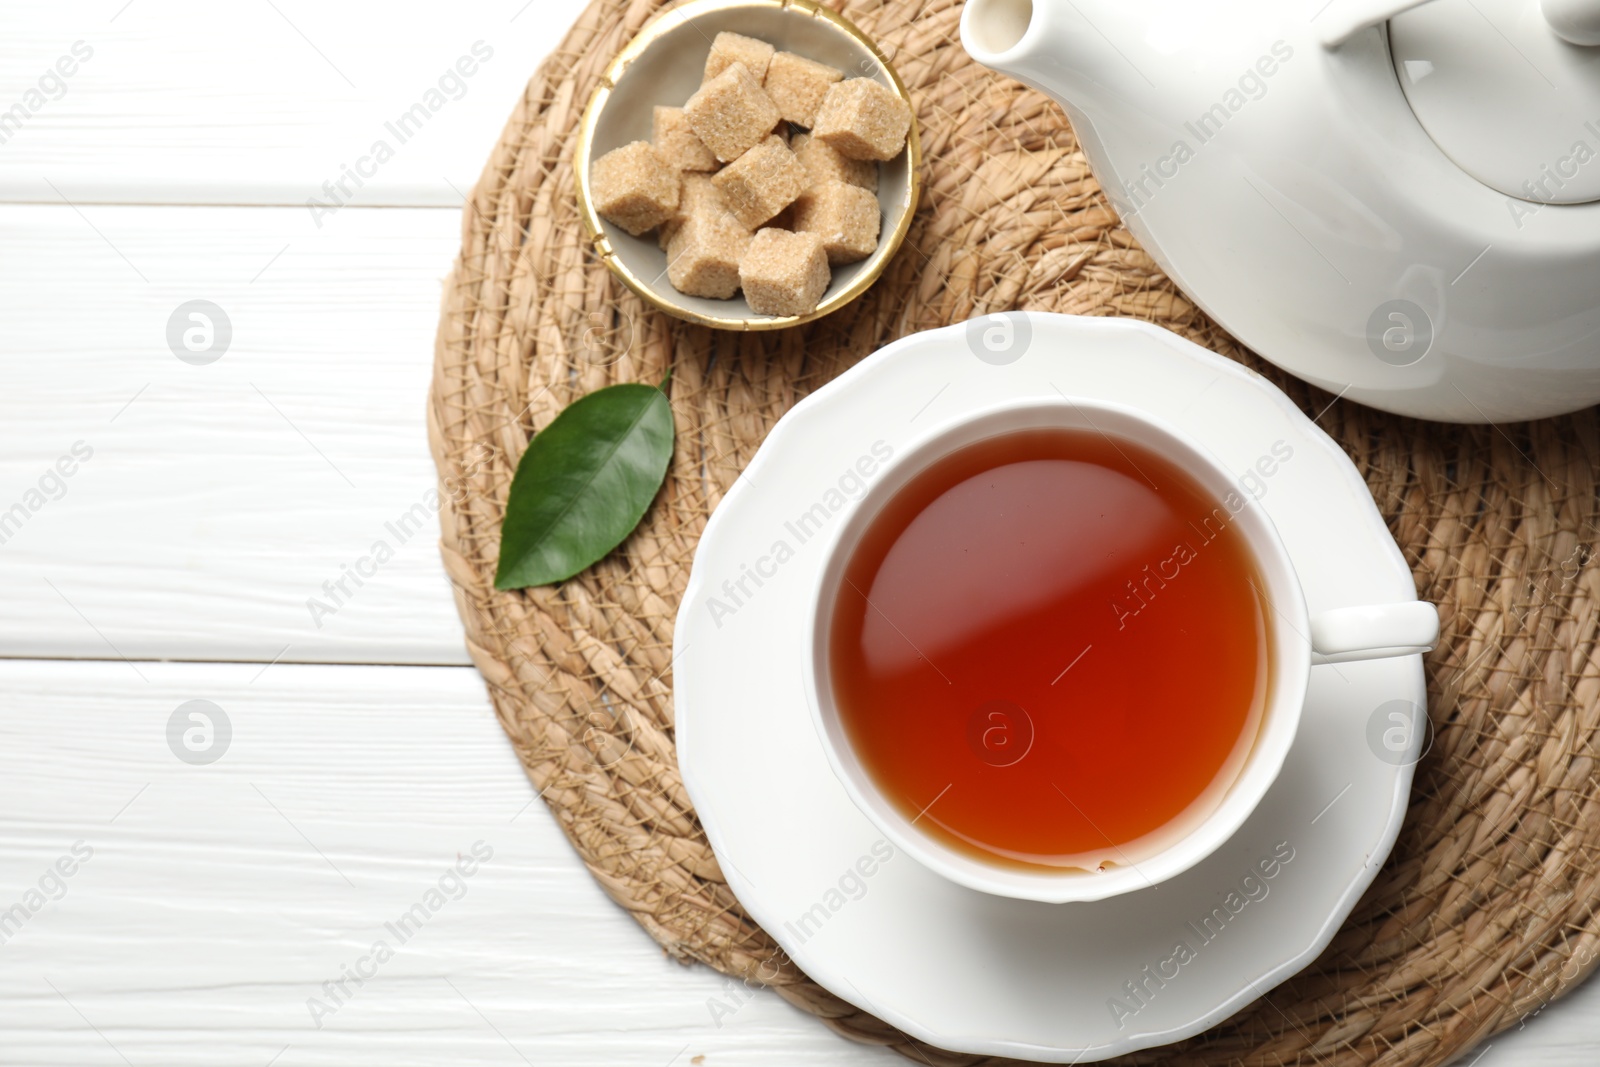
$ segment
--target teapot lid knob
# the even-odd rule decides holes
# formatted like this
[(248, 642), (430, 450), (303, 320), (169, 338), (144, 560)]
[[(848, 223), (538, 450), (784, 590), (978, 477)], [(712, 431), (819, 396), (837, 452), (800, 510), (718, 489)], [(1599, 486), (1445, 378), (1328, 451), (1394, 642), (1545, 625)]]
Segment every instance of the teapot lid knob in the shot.
[(1600, 46), (1600, 0), (1542, 0), (1541, 5), (1543, 15), (1551, 27), (1560, 37), (1573, 44), (1584, 46)]

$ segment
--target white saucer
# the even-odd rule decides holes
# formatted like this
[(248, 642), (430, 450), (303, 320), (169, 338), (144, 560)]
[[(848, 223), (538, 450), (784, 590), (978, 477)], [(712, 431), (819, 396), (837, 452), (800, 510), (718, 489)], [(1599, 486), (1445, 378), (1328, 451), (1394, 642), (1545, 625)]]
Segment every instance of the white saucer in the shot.
[(1411, 574), (1349, 458), (1261, 376), (1158, 328), (1130, 320), (1013, 313), (906, 338), (879, 352), (803, 402), (781, 420), (706, 526), (675, 632), (676, 737), (683, 779), (726, 875), (740, 901), (804, 971), (836, 995), (936, 1046), (960, 1052), (1081, 1063), (1181, 1039), (1228, 1017), (1307, 964), (1324, 948), (1386, 858), (1400, 826), (1424, 729), (1396, 733), (1392, 712), (1426, 706), (1421, 657), (1314, 667), (1304, 720), (1284, 770), (1260, 808), (1230, 842), (1197, 867), (1158, 886), (1100, 902), (1050, 905), (989, 896), (956, 886), (889, 848), (831, 774), (800, 686), (807, 587), (821, 561), (822, 535), (800, 539), (797, 521), (815, 505), (837, 500), (839, 481), (880, 440), (898, 452), (936, 425), (969, 409), (1012, 398), (1064, 394), (1108, 399), (1144, 408), (1177, 424), (1243, 476), (1280, 443), (1294, 453), (1268, 476), (1255, 473), (1264, 505), (1295, 562), (1311, 610), (1416, 598)]

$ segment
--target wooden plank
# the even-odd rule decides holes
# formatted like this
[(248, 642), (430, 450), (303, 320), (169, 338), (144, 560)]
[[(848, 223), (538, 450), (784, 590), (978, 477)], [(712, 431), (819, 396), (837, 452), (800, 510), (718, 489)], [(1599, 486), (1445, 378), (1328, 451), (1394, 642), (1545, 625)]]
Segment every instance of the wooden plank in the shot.
[[(732, 1012), (715, 1018), (707, 1004), (729, 996), (713, 971), (674, 964), (600, 891), (532, 792), (470, 669), (226, 664), (143, 664), (144, 680), (121, 663), (64, 664), (10, 661), (0, 669), (0, 913), (22, 902), (63, 856), (71, 858), (72, 876), (48, 879), (38, 908), (0, 928), (0, 998), (7, 1006), (0, 1062), (32, 1064), (266, 1064), (282, 1067), (335, 1063), (640, 1065), (685, 1067), (699, 1054), (709, 1063), (888, 1065), (900, 1058), (846, 1042), (768, 993), (740, 997)], [(213, 701), (231, 725), (231, 742), (209, 766), (184, 763), (167, 746), (167, 721), (181, 702)], [(372, 976), (336, 998), (323, 987), (358, 965)], [(476, 850), (480, 860), (464, 878), (455, 865)], [(389, 929), (420, 902), (425, 917)], [(392, 959), (369, 959), (378, 940), (391, 946)]]
[(1586, 981), (1563, 999), (1530, 1013), (1515, 1027), (1462, 1058), (1459, 1062), (1474, 1067), (1526, 1067), (1529, 1063), (1553, 1067), (1583, 1067), (1596, 1062), (1596, 1049), (1600, 1044), (1600, 983)]
[[(191, 0), (83, 0), (0, 7), (0, 201), (282, 204), (303, 208), (312, 196), (328, 201), (323, 182), (338, 182), (346, 166), (371, 170), (348, 202), (358, 206), (458, 205), (475, 180), (538, 62), (557, 45), (585, 0), (482, 0), (444, 4), (408, 0), (384, 5), (381, 13), (359, 0), (287, 0), (222, 4)], [(393, 150), (393, 158), (361, 164), (380, 140)]]
[[(0, 999), (8, 1005), (0, 1061), (35, 1065), (105, 1063), (197, 1064), (278, 1062), (279, 1067), (350, 1062), (432, 1064), (684, 1065), (703, 1054), (707, 1063), (877, 1065), (903, 1063), (890, 1053), (846, 1042), (769, 994), (733, 993), (708, 969), (673, 964), (597, 887), (532, 792), (471, 669), (227, 664), (74, 663), (0, 662), (0, 909), (30, 909), (0, 927)], [(1590, 1065), (1600, 987), (1591, 983), (1516, 1034), (1499, 1037), (1476, 1067)], [(169, 745), (169, 719), (192, 699), (213, 703), (212, 764), (185, 763)], [(474, 847), (484, 859), (429, 904), (428, 893)], [(428, 915), (389, 929), (420, 902)], [(371, 977), (336, 985), (357, 964)], [(46, 878), (66, 856), (71, 877)], [(377, 961), (379, 940), (394, 956)]]
[[(0, 403), (0, 647), (11, 656), (371, 662), (466, 663), (460, 628), (437, 552), (437, 521), (430, 506), (436, 478), (426, 444), (424, 412), (441, 286), (458, 245), (458, 212), (410, 209), (345, 213), (319, 233), (291, 209), (124, 207), (0, 206), (0, 286), (7, 308), (0, 346), (6, 381)], [(217, 304), (231, 323), (232, 343), (216, 362), (192, 366), (168, 348), (168, 322), (178, 307), (198, 298)], [(382, 543), (393, 558), (364, 563)], [(373, 571), (356, 586), (350, 568)]]

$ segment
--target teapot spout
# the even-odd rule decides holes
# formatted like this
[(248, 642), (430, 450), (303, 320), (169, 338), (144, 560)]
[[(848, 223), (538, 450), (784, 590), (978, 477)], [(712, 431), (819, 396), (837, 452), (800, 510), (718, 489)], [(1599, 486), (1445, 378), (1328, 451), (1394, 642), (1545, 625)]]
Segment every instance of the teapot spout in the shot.
[(980, 62), (992, 66), (1016, 52), (1027, 36), (1035, 16), (1033, 0), (968, 0), (961, 17), (961, 34), (964, 47)]
[[(1096, 31), (1074, 5), (1058, 0), (966, 0), (961, 19), (962, 46), (977, 62), (1043, 92), (1065, 105), (1073, 118), (1094, 98), (1113, 89), (1127, 71), (1103, 54), (1114, 50), (1108, 38)], [(1084, 0), (1086, 6), (1095, 6), (1090, 0)]]

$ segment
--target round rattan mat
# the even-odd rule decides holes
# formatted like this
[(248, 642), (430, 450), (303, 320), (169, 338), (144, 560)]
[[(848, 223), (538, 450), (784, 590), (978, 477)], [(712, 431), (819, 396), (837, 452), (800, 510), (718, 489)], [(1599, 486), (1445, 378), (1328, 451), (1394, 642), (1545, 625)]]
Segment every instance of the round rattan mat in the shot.
[[(1414, 570), (1420, 595), (1441, 605), (1443, 639), (1427, 662), (1434, 743), (1418, 769), (1409, 815), (1391, 858), (1332, 944), (1309, 969), (1208, 1033), (1124, 1062), (1186, 1064), (1439, 1065), (1539, 1009), (1590, 972), (1600, 943), (1595, 748), (1600, 690), (1596, 659), (1600, 570), (1595, 558), (1597, 422), (1594, 412), (1522, 426), (1465, 428), (1418, 423), (1339, 401), (1266, 365), (1213, 324), (1163, 276), (1104, 202), (1062, 112), (1045, 97), (972, 64), (957, 41), (960, 0), (848, 0), (837, 5), (881, 43), (916, 97), (927, 154), (927, 192), (907, 245), (872, 292), (839, 314), (800, 330), (738, 335), (685, 325), (648, 308), (612, 278), (585, 244), (573, 193), (572, 131), (608, 60), (663, 6), (662, 0), (593, 0), (560, 49), (538, 69), (493, 153), (464, 215), (462, 250), (445, 290), (428, 424), (442, 485), (442, 548), (473, 658), (530, 777), (597, 881), (673, 956), (767, 986), (844, 1034), (937, 1065), (979, 1062), (923, 1046), (820, 989), (786, 959), (729, 892), (682, 787), (673, 750), (672, 624), (702, 526), (778, 418), (800, 399), (893, 338), (1007, 308), (1135, 317), (1157, 323), (1267, 374), (1349, 451)], [(604, 562), (558, 587), (499, 594), (492, 588), (506, 488), (529, 437), (574, 398), (613, 382), (662, 380), (667, 372), (680, 439), (664, 488), (638, 531)]]

